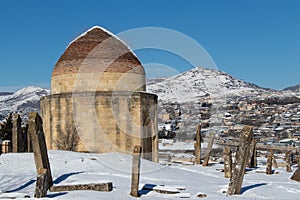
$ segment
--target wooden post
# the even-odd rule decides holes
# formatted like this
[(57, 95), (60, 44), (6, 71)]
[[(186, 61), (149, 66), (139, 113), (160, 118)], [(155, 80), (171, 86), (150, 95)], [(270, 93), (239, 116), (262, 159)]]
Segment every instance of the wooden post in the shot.
[(209, 162), (209, 160), (210, 156), (214, 141), (215, 135), (215, 134), (213, 131), (210, 135), (209, 141), (206, 152), (204, 159), (203, 166), (208, 166)]
[(253, 142), (251, 142), (249, 154), (248, 165), (249, 168), (253, 168), (257, 167), (257, 159), (256, 155), (257, 157), (256, 148), (256, 142), (253, 138), (252, 141)]
[(291, 151), (287, 151), (285, 154), (286, 164), (286, 172), (292, 172), (291, 165)]
[(201, 125), (198, 125), (197, 127), (196, 138), (196, 142), (194, 144), (194, 148), (196, 160), (195, 164), (198, 165), (202, 164), (201, 163)]
[(138, 187), (139, 187), (140, 168), (141, 157), (142, 147), (140, 146), (135, 146), (134, 149), (133, 153), (132, 168), (132, 175), (131, 186), (131, 190), (130, 195), (134, 197), (139, 197)]
[(273, 158), (272, 154), (269, 154), (267, 160), (266, 174), (271, 175), (272, 175), (272, 159), (273, 161), (272, 157)]
[(49, 179), (47, 169), (41, 169), (38, 174), (36, 184), (35, 193), (34, 197), (37, 198), (42, 198), (47, 196), (47, 190), (49, 189), (49, 185), (48, 184), (49, 180), (47, 179)]
[(240, 144), (237, 150), (236, 155), (235, 161), (228, 189), (227, 194), (229, 195), (240, 194), (244, 176), (246, 165), (248, 160), (250, 144), (252, 139), (253, 133), (253, 127), (251, 126), (245, 126), (242, 131), (241, 135)]
[(50, 166), (48, 156), (46, 144), (42, 124), (42, 120), (40, 116), (36, 112), (32, 112), (30, 113), (29, 114), (29, 121), (28, 119), (29, 124), (28, 133), (31, 135), (35, 162), (37, 174), (39, 174), (41, 169), (45, 169), (47, 170), (48, 190), (53, 184), (53, 183)]
[(232, 165), (232, 152), (230, 147), (225, 147), (223, 152), (224, 156), (223, 154), (224, 160), (224, 174), (225, 178), (229, 178), (231, 177)]

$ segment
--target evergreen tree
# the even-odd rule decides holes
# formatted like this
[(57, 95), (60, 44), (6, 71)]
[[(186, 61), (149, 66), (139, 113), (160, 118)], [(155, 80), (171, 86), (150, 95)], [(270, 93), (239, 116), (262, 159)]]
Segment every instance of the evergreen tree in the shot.
[(11, 142), (12, 138), (12, 133), (13, 123), (12, 119), (13, 117), (11, 112), (6, 119), (1, 125), (0, 123), (0, 139), (5, 140), (10, 140)]

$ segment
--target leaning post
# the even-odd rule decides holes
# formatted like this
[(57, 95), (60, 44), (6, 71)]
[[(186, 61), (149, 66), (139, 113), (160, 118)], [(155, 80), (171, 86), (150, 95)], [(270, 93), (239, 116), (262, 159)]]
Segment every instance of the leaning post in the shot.
[(240, 144), (238, 148), (237, 149), (235, 161), (232, 174), (229, 185), (227, 193), (229, 195), (241, 194), (241, 189), (243, 181), (246, 166), (248, 159), (250, 146), (253, 135), (253, 127), (251, 126), (245, 126), (242, 131), (241, 135)]
[(209, 160), (210, 156), (214, 141), (215, 135), (215, 134), (213, 131), (210, 135), (210, 136), (207, 148), (205, 157), (204, 158), (203, 166), (208, 166), (209, 162)]
[[(38, 175), (38, 179), (37, 184), (39, 184), (40, 185), (36, 185), (36, 191), (47, 191), (53, 184), (49, 160), (47, 150), (45, 138), (42, 125), (42, 120), (38, 113), (34, 112), (29, 113), (29, 117), (28, 124), (29, 122), (28, 130), (28, 134), (30, 134), (32, 138), (32, 144), (36, 169)], [(45, 197), (45, 192), (38, 192), (37, 196), (41, 197)], [(42, 190), (38, 189), (37, 188), (42, 188)]]

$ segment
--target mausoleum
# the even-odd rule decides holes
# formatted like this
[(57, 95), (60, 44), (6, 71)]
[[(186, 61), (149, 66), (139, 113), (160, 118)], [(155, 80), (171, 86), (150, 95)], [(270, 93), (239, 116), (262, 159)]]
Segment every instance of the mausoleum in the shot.
[(140, 145), (143, 149), (143, 157), (157, 162), (158, 139), (157, 134), (157, 96), (146, 92), (146, 80), (145, 71), (141, 63), (137, 57), (127, 45), (116, 36), (101, 27), (96, 26), (81, 35), (71, 42), (57, 62), (53, 70), (51, 80), (51, 95), (41, 98), (41, 114), (44, 123), (43, 125), (48, 149), (60, 149), (64, 145), (69, 145), (75, 147), (77, 151), (102, 153), (113, 152), (131, 153), (135, 145)]

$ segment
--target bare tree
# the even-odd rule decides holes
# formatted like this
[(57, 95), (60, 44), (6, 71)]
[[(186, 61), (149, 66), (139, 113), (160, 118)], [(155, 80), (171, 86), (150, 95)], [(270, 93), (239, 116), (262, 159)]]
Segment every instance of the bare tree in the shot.
[(57, 138), (54, 142), (57, 148), (60, 150), (76, 151), (77, 150), (80, 139), (77, 132), (76, 128), (73, 126), (69, 128), (64, 132), (60, 133)]

